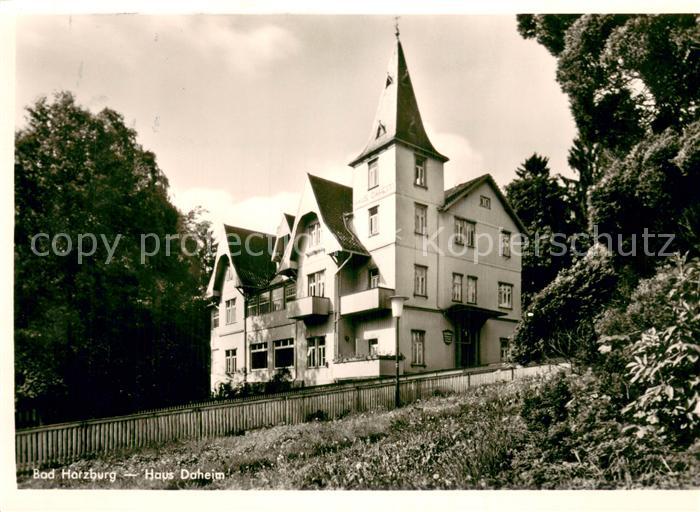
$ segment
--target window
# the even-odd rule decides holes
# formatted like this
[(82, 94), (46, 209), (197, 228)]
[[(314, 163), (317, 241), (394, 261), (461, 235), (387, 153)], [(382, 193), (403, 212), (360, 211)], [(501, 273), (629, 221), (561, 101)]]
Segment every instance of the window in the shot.
[(270, 293), (271, 292), (267, 291), (262, 293), (258, 295), (258, 314), (261, 315), (270, 312)]
[(229, 265), (226, 270), (226, 281), (229, 281), (233, 279), (233, 270), (231, 266)]
[(456, 302), (462, 302), (462, 294), (463, 274), (453, 273), (452, 286), (452, 300)]
[(477, 304), (477, 278), (474, 276), (467, 276), (466, 302), (472, 304)]
[(249, 317), (256, 316), (258, 313), (258, 297), (254, 295), (247, 300), (247, 316)]
[(502, 231), (500, 238), (500, 247), (502, 256), (508, 258), (511, 256), (511, 233), (506, 231)]
[(255, 343), (251, 344), (251, 370), (262, 369), (267, 369), (268, 365), (268, 342), (263, 342), (261, 343)]
[(326, 365), (325, 346), (325, 336), (313, 337), (307, 339), (307, 368), (321, 367)]
[(219, 310), (218, 306), (216, 306), (212, 309), (211, 314), (211, 326), (212, 330), (218, 328), (219, 326)]
[(415, 155), (415, 174), (414, 185), (422, 187), (427, 187), (426, 174), (426, 158), (419, 155)]
[(504, 308), (512, 308), (513, 285), (506, 283), (499, 283), (498, 294), (498, 303), (499, 307)]
[(480, 198), (480, 206), (489, 209), (491, 208), (491, 200), (489, 197), (481, 195)]
[(237, 370), (237, 353), (236, 349), (225, 350), (225, 366), (226, 370), (225, 370), (227, 374), (234, 374)]
[(288, 303), (292, 301), (296, 300), (296, 283), (292, 282), (286, 285), (284, 289), (285, 291), (285, 302)]
[(308, 243), (308, 247), (315, 247), (320, 245), (321, 231), (321, 227), (319, 221), (314, 221), (307, 226), (307, 234), (309, 239)]
[(378, 227), (379, 229), (378, 223), (379, 219), (378, 218), (378, 206), (374, 206), (368, 210), (369, 214), (369, 236), (378, 234)]
[(292, 339), (274, 340), (274, 368), (285, 368), (294, 366), (294, 340)]
[(475, 243), (475, 223), (461, 218), (455, 217), (455, 241), (457, 244), (466, 245), (469, 247), (474, 247)]
[(369, 270), (369, 288), (371, 289), (380, 287), (379, 286), (379, 281), (380, 281), (379, 277), (379, 272), (377, 268), (372, 268), (370, 269)]
[(314, 273), (308, 274), (308, 296), (325, 297), (325, 271), (320, 271)]
[(370, 355), (375, 356), (378, 354), (378, 339), (369, 339), (368, 342), (368, 351)]
[(277, 287), (272, 290), (272, 311), (279, 311), (284, 309), (284, 287)]
[(414, 265), (414, 295), (427, 296), (427, 267), (420, 265)]
[(509, 338), (500, 338), (500, 353), (501, 361), (507, 361), (509, 358), (509, 354), (510, 342)]
[(411, 330), (412, 350), (412, 364), (417, 365), (424, 365), (424, 357), (425, 335), (425, 331), (419, 330)]
[(368, 163), (368, 190), (378, 186), (378, 162), (376, 158)]
[(226, 304), (226, 323), (229, 324), (235, 323), (236, 319), (236, 300), (234, 297), (233, 299), (227, 300), (225, 304)]
[(416, 203), (415, 206), (415, 233), (418, 234), (423, 235), (427, 234), (427, 207), (428, 206)]

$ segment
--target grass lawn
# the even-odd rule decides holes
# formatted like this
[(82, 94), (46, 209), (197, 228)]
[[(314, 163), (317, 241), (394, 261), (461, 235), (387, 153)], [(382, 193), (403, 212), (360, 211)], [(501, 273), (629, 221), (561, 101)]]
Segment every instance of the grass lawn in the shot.
[[(243, 435), (173, 443), (162, 446), (80, 460), (66, 466), (56, 468), (54, 480), (40, 480), (26, 474), (17, 476), (19, 488), (133, 488), (156, 489), (193, 488), (218, 489), (317, 489), (334, 488), (367, 489), (485, 488), (499, 486), (493, 475), (498, 473), (514, 443), (524, 432), (524, 426), (517, 413), (521, 388), (531, 385), (524, 381), (475, 388), (462, 395), (436, 396), (393, 411), (380, 410), (351, 415), (341, 419), (267, 428), (247, 432)], [(63, 469), (73, 471), (116, 472), (116, 481), (61, 478)], [(219, 480), (213, 475), (192, 479), (180, 479), (180, 470), (224, 473), (225, 478)], [(158, 474), (173, 473), (173, 478), (166, 480), (144, 478), (148, 470)], [(138, 477), (124, 477), (135, 473)]]
[[(542, 381), (530, 379), (475, 388), (464, 394), (433, 397), (393, 411), (380, 410), (351, 415), (341, 419), (259, 429), (240, 435), (174, 443), (162, 446), (80, 460), (67, 466), (56, 468), (54, 480), (40, 480), (26, 474), (18, 476), (18, 487), (24, 488), (174, 489), (187, 488), (210, 489), (483, 489), (506, 488), (590, 488), (639, 487), (633, 482), (607, 482), (581, 465), (564, 462), (546, 484), (535, 484), (527, 475), (530, 468), (537, 468), (542, 461), (537, 439), (532, 436), (520, 415), (524, 394)], [(690, 458), (694, 461), (683, 473), (664, 480), (670, 488), (699, 486), (700, 448)], [(102, 473), (115, 472), (115, 481), (61, 478), (62, 470)], [(204, 473), (193, 478), (181, 478), (181, 470)], [(167, 479), (145, 478), (150, 472), (155, 476), (173, 476)]]

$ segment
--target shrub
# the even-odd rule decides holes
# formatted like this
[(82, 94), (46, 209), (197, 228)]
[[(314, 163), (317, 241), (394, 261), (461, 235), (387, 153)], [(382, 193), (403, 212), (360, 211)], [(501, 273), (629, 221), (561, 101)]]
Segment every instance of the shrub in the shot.
[[(616, 276), (612, 265), (610, 252), (602, 245), (598, 244), (591, 247), (585, 256), (570, 267), (559, 273), (553, 282), (535, 296), (517, 328), (514, 337), (513, 357), (517, 362), (525, 363), (551, 357), (580, 357), (585, 358), (595, 350), (595, 340), (590, 326), (585, 326), (597, 315), (610, 299), (616, 282)], [(566, 346), (566, 353), (561, 353), (562, 344), (551, 337), (554, 332), (573, 337), (571, 346)]]
[(635, 430), (640, 437), (650, 430), (676, 443), (688, 444), (700, 435), (700, 263), (697, 259), (688, 264), (679, 258), (675, 272), (676, 277), (666, 297), (668, 304), (661, 312), (661, 319), (668, 320), (667, 311), (672, 312), (674, 318), (670, 324), (651, 327), (635, 337), (629, 351), (631, 361), (627, 365), (630, 382), (643, 388), (641, 393), (625, 408), (625, 412), (630, 412), (639, 423)]

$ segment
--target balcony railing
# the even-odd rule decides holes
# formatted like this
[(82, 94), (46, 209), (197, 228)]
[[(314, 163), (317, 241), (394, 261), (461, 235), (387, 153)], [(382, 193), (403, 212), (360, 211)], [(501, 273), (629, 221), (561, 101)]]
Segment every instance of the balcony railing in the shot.
[(330, 309), (330, 298), (324, 297), (308, 296), (310, 297), (303, 297), (287, 303), (288, 318), (299, 319), (317, 318), (321, 317), (328, 316)]
[(341, 297), (340, 306), (341, 315), (352, 315), (392, 309), (391, 308), (390, 297), (395, 294), (393, 289), (378, 287), (347, 295)]

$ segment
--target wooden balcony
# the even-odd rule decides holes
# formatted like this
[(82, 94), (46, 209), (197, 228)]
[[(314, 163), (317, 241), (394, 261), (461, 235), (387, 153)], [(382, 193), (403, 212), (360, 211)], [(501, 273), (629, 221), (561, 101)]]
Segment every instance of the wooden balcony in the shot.
[(326, 297), (319, 297), (311, 296), (309, 297), (303, 297), (287, 303), (287, 314), (288, 318), (297, 319), (307, 319), (320, 318), (328, 316), (330, 309), (330, 299)]
[(345, 316), (382, 311), (391, 309), (390, 298), (394, 293), (393, 289), (378, 287), (351, 294), (342, 296), (340, 303), (340, 311), (341, 315)]

